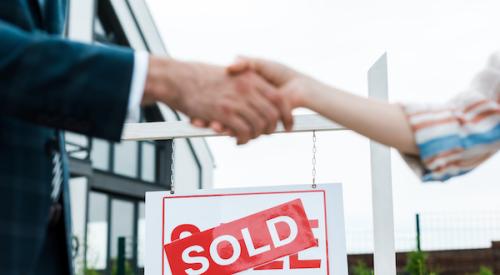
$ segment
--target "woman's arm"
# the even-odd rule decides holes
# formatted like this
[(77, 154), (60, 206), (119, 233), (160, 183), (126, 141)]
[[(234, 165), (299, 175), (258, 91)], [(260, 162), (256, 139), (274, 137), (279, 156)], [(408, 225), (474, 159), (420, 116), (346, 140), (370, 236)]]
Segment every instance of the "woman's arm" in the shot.
[(260, 59), (245, 59), (228, 68), (230, 73), (234, 73), (249, 69), (254, 70), (280, 89), (293, 107), (305, 107), (311, 109), (336, 122), (369, 138), (400, 150), (404, 158), (423, 181), (444, 181), (452, 177), (464, 174), (474, 169), (500, 149), (500, 51), (492, 56), (486, 67), (477, 75), (469, 88), (447, 103), (440, 105), (396, 105), (354, 95), (326, 85), (280, 64)]
[(302, 93), (302, 102), (301, 106), (315, 111), (324, 116), (360, 134), (380, 143), (393, 147), (406, 154), (418, 154), (418, 149), (414, 139), (413, 132), (407, 119), (400, 105), (387, 103), (379, 100), (362, 97), (331, 87), (319, 83), (316, 88), (307, 90)]
[(393, 147), (407, 154), (418, 154), (418, 150), (414, 139), (412, 129), (400, 105), (386, 103), (378, 100), (361, 97), (324, 84), (278, 63), (260, 59), (245, 59), (238, 62), (229, 68), (230, 73), (237, 73), (250, 68), (254, 70), (272, 83), (280, 88), (285, 96), (290, 99), (293, 108), (304, 107), (315, 111), (327, 118), (382, 144)]

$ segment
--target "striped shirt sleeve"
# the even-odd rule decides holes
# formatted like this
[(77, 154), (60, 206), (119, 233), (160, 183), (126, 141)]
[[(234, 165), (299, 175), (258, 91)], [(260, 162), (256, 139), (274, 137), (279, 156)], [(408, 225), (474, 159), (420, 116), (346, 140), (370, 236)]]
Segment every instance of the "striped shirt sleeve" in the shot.
[(446, 104), (433, 106), (422, 104), (408, 104), (403, 107), (414, 134), (419, 151), (419, 156), (403, 155), (404, 159), (415, 172), (425, 181), (445, 181), (453, 177), (467, 173), (485, 161), (500, 148), (500, 106), (499, 102), (500, 88), (500, 52), (496, 52), (490, 59), (487, 66), (475, 77), (468, 89)]

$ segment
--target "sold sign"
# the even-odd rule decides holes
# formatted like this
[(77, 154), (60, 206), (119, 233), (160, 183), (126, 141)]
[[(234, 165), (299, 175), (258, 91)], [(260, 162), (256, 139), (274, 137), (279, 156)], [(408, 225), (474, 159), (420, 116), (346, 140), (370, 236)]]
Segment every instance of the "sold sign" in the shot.
[[(265, 264), (282, 257), (294, 254), (317, 245), (301, 200), (297, 199), (219, 226), (202, 232), (190, 232), (191, 236), (174, 241), (163, 246), (173, 275), (195, 274), (214, 275), (232, 274)], [(172, 240), (179, 238), (182, 232), (173, 232)]]
[(211, 274), (286, 275), (348, 275), (341, 184), (330, 184), (318, 185), (313, 188), (308, 185), (273, 186), (229, 189), (204, 189), (182, 194), (172, 194), (168, 191), (150, 192), (146, 193), (146, 223), (142, 228), (146, 233), (145, 247), (138, 248), (145, 253), (145, 275)]

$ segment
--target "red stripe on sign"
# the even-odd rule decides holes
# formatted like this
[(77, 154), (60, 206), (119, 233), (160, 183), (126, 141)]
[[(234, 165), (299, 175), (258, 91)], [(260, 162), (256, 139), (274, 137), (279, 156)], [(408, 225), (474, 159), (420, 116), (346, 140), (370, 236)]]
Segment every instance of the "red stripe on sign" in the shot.
[(282, 260), (277, 260), (272, 262), (271, 262), (258, 267), (254, 268), (254, 270), (283, 270), (284, 268), (284, 264)]
[[(165, 234), (165, 222), (164, 224), (165, 210), (164, 203), (165, 197), (162, 202), (162, 236), (162, 244), (164, 244)], [(162, 275), (164, 275), (165, 258), (163, 254), (163, 246), (162, 248)]]
[[(324, 202), (323, 200), (324, 206), (325, 224), (325, 232), (328, 232), (328, 225), (327, 220), (328, 222), (327, 211), (327, 207), (326, 194), (324, 191), (323, 194)], [(330, 267), (329, 256), (329, 251), (328, 249), (329, 245), (329, 241), (327, 237), (326, 239), (327, 255), (326, 259), (327, 265), (326, 263), (327, 269), (327, 273), (328, 275), (330, 274), (329, 265)]]
[(277, 206), (219, 226), (178, 240), (164, 246), (168, 261), (173, 275), (195, 274), (214, 275), (234, 274), (272, 261), (282, 257), (294, 254), (317, 245), (301, 200), (297, 199)]

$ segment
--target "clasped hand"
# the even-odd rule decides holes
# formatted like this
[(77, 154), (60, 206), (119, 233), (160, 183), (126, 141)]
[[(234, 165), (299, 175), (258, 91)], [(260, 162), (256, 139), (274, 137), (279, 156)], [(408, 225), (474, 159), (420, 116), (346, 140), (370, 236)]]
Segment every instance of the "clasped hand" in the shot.
[(143, 104), (159, 101), (163, 102), (189, 116), (193, 125), (200, 127), (210, 127), (217, 132), (236, 137), (238, 144), (245, 144), (250, 140), (264, 134), (271, 134), (276, 130), (277, 124), (280, 120), (287, 131), (291, 130), (293, 125), (292, 110), (300, 105), (299, 86), (303, 85), (300, 74), (279, 64), (263, 60), (251, 59), (240, 59), (234, 64), (227, 68), (199, 63), (189, 63), (168, 59), (151, 57), (150, 65)]

